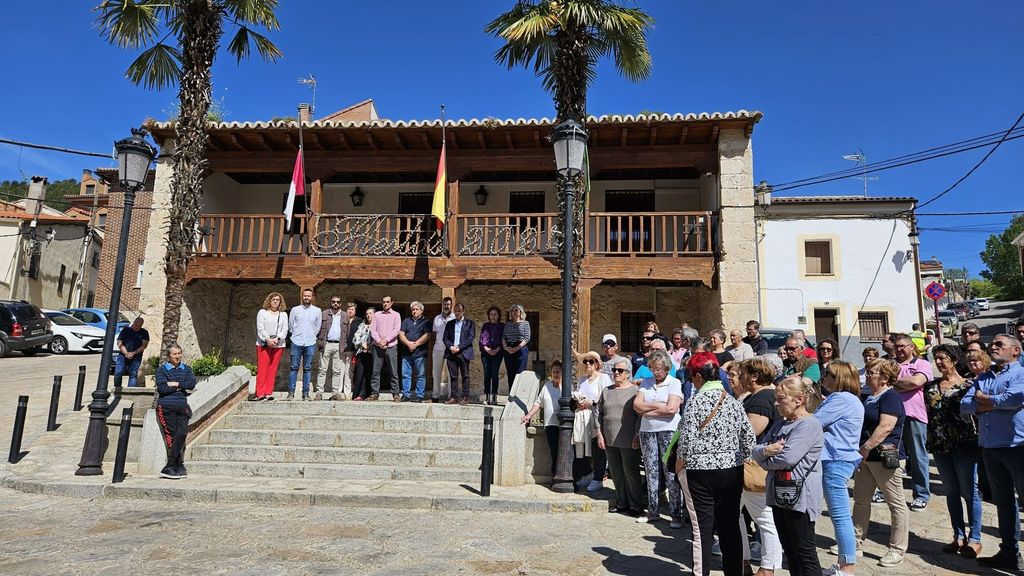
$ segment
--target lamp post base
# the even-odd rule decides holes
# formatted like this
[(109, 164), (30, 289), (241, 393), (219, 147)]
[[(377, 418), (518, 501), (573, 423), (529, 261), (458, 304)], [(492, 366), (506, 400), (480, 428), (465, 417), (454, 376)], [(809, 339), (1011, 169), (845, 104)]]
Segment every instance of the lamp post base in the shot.
[(106, 415), (110, 393), (106, 390), (95, 390), (93, 394), (93, 402), (89, 404), (90, 416), (81, 458), (78, 469), (75, 473), (76, 476), (94, 476), (103, 474), (102, 460), (108, 443), (106, 424)]
[(551, 490), (558, 493), (571, 493), (575, 492), (575, 483), (572, 474), (573, 462), (574, 456), (572, 442), (572, 423), (570, 420), (568, 427), (564, 421), (560, 423), (556, 473)]

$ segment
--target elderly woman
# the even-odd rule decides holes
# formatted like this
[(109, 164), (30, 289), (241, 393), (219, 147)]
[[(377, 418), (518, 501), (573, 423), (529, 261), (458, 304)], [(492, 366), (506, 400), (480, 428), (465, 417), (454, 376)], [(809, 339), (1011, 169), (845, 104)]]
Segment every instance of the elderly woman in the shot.
[(750, 456), (755, 439), (752, 427), (740, 403), (727, 393), (719, 377), (719, 366), (714, 354), (705, 352), (692, 355), (687, 364), (687, 370), (697, 392), (687, 403), (680, 428), (681, 435), (677, 445), (676, 472), (685, 495), (687, 509), (693, 528), (693, 574), (709, 576), (714, 530), (718, 531), (724, 574), (728, 576), (741, 576), (743, 572), (743, 542), (738, 520), (743, 483), (743, 464)]
[[(977, 558), (982, 547), (981, 540), (982, 506), (977, 483), (977, 467), (980, 454), (977, 424), (973, 416), (960, 414), (961, 401), (971, 387), (971, 383), (963, 378), (956, 369), (960, 359), (960, 349), (954, 345), (944, 344), (932, 348), (933, 359), (941, 375), (926, 385), (924, 393), (928, 416), (927, 450), (933, 455), (944, 490), (953, 531), (953, 540), (943, 547), (943, 552)], [(982, 352), (973, 352), (970, 356), (978, 365), (988, 367), (990, 358)], [(963, 505), (967, 508), (967, 522), (964, 521)]]
[(856, 562), (856, 542), (847, 486), (861, 460), (859, 449), (861, 431), (863, 427), (864, 408), (859, 398), (860, 387), (857, 371), (849, 362), (833, 359), (823, 373), (820, 385), (826, 397), (816, 410), (814, 414), (824, 429), (824, 449), (821, 456), (822, 464), (822, 487), (836, 538), (837, 543), (829, 552), (838, 555), (838, 563), (831, 572), (836, 576), (853, 575)]
[(615, 512), (637, 517), (642, 516), (644, 504), (642, 482), (640, 472), (639, 428), (640, 420), (632, 406), (639, 388), (630, 380), (630, 362), (622, 357), (613, 367), (613, 386), (605, 389), (598, 402), (597, 447), (606, 451), (608, 465), (615, 484), (616, 498)]
[(839, 346), (836, 340), (829, 338), (825, 338), (819, 342), (816, 348), (818, 358), (819, 370), (820, 374), (824, 374), (825, 370), (830, 362), (839, 358)]
[(866, 366), (869, 361), (880, 357), (880, 351), (874, 347), (867, 347), (861, 352), (865, 367), (859, 371), (860, 395), (863, 398), (870, 394), (866, 382), (866, 376), (865, 376)]
[[(775, 388), (776, 368), (763, 358), (757, 357), (739, 363), (738, 378), (745, 392), (745, 396), (742, 400), (744, 410), (751, 425), (757, 443), (762, 443), (768, 432), (780, 417), (776, 405)], [(782, 568), (782, 549), (778, 536), (771, 507), (767, 505), (765, 491), (743, 490), (741, 502), (757, 526), (760, 534), (762, 553), (757, 576), (772, 576), (775, 570)], [(767, 473), (761, 468), (758, 472), (762, 477)], [(750, 462), (745, 466), (752, 466), (756, 463)]]
[(529, 324), (526, 320), (526, 315), (523, 306), (519, 304), (513, 304), (509, 309), (509, 321), (504, 324), (502, 336), (505, 364), (508, 384), (510, 389), (517, 375), (526, 369), (529, 355), (528, 345), (531, 339), (531, 329)]
[[(578, 382), (576, 390), (578, 399), (579, 411), (590, 410), (590, 423), (586, 425), (586, 432), (581, 431), (581, 435), (577, 438), (577, 430), (574, 426), (574, 441), (577, 445), (576, 454), (578, 458), (590, 455), (590, 464), (593, 474), (586, 487), (589, 492), (594, 492), (602, 488), (607, 468), (606, 451), (598, 445), (596, 429), (596, 423), (597, 405), (605, 389), (611, 386), (611, 382), (607, 374), (601, 372), (602, 363), (599, 354), (593, 351), (588, 351), (580, 356), (583, 375)], [(578, 421), (582, 415), (578, 411), (577, 416)], [(587, 446), (580, 446), (586, 442)]]
[(764, 441), (753, 448), (753, 458), (769, 471), (766, 483), (766, 501), (772, 509), (781, 544), (788, 561), (789, 573), (794, 576), (820, 576), (822, 572), (815, 545), (815, 522), (821, 511), (822, 489), (822, 470), (820, 456), (824, 442), (822, 424), (811, 416), (819, 398), (814, 384), (800, 376), (790, 376), (779, 382), (776, 391), (776, 402), (782, 418), (774, 424)]
[(733, 397), (742, 403), (749, 393), (744, 387), (740, 379), (740, 371), (741, 361), (731, 361), (722, 366), (728, 378), (729, 384), (729, 390)]
[(739, 330), (732, 330), (729, 335), (730, 345), (726, 349), (732, 355), (734, 360), (741, 361), (749, 359), (755, 356), (754, 352), (750, 345), (743, 341), (743, 333)]
[(521, 422), (526, 426), (538, 412), (543, 410), (545, 436), (548, 444), (552, 463), (550, 467), (552, 479), (555, 476), (559, 441), (559, 424), (557, 416), (561, 394), (560, 388), (562, 380), (562, 365), (560, 360), (556, 359), (550, 365), (550, 377), (544, 384), (531, 409), (522, 417)]
[(352, 341), (356, 356), (353, 384), (353, 401), (373, 400), (377, 399), (372, 391), (371, 382), (373, 367), (373, 359), (371, 327), (375, 311), (374, 307), (368, 307), (364, 314), (364, 321), (360, 324), (349, 329), (355, 331)]
[(286, 342), (289, 324), (284, 297), (278, 292), (270, 292), (265, 299), (262, 308), (258, 311), (256, 321), (256, 330), (257, 334), (256, 345), (257, 369), (254, 401), (274, 400), (273, 392), (278, 368)]
[(651, 352), (647, 362), (653, 375), (642, 380), (633, 403), (634, 410), (640, 417), (640, 444), (647, 484), (648, 515), (637, 518), (638, 523), (654, 522), (660, 520), (659, 508), (660, 482), (663, 478), (668, 490), (669, 511), (671, 516), (671, 528), (682, 528), (680, 485), (673, 478), (672, 471), (663, 464), (661, 455), (668, 450), (672, 435), (678, 428), (680, 417), (679, 411), (683, 398), (681, 381), (669, 374), (673, 362), (665, 350), (656, 350)]
[(864, 420), (861, 435), (860, 453), (863, 460), (854, 476), (854, 499), (853, 518), (858, 552), (868, 530), (871, 515), (872, 497), (876, 488), (880, 489), (890, 512), (890, 534), (887, 551), (879, 561), (879, 566), (892, 567), (902, 563), (908, 544), (908, 507), (904, 497), (899, 461), (902, 457), (902, 437), (905, 415), (903, 403), (893, 386), (899, 376), (900, 366), (890, 359), (872, 359), (866, 366), (866, 378), (870, 393), (864, 401)]
[(720, 367), (734, 359), (733, 355), (725, 349), (726, 336), (724, 331), (719, 329), (714, 329), (709, 332), (710, 351), (714, 354)]

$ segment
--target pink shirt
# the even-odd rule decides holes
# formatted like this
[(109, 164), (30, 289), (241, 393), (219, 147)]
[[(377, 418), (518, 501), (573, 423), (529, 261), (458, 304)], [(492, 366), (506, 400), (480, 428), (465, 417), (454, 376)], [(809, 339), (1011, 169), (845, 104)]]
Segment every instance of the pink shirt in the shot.
[[(925, 423), (929, 422), (924, 400), (924, 385), (913, 391), (899, 391), (899, 395), (903, 401), (906, 417)], [(900, 364), (899, 379), (905, 379), (917, 374), (922, 374), (926, 377), (925, 384), (933, 379), (933, 373), (931, 363), (926, 360), (918, 358), (914, 358), (907, 362)]]
[(388, 348), (396, 346), (401, 324), (401, 315), (392, 310), (387, 312), (383, 311), (375, 311), (371, 325), (371, 336), (374, 342), (382, 340), (386, 341)]

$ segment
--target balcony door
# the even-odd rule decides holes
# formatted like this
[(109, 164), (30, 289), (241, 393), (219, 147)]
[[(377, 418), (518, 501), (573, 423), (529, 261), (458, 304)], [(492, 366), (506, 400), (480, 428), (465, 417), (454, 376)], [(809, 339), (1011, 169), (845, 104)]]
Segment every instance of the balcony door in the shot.
[(608, 227), (608, 252), (617, 252), (625, 254), (633, 252), (648, 252), (652, 250), (653, 226), (653, 214), (655, 210), (655, 196), (653, 190), (610, 190), (605, 192), (605, 211), (612, 214), (635, 213), (648, 215), (635, 215), (609, 216)]

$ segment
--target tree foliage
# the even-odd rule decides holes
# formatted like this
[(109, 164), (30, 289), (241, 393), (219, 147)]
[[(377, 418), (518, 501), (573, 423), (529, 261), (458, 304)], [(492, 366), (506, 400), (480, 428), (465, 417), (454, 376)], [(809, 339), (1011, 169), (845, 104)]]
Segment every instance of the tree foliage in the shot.
[(1009, 226), (1000, 234), (989, 236), (986, 242), (985, 248), (980, 255), (987, 268), (980, 273), (983, 278), (990, 281), (999, 291), (999, 298), (1010, 299), (1024, 299), (1024, 277), (1021, 272), (1019, 252), (1019, 248), (1012, 244), (1013, 240), (1024, 231), (1024, 215), (1014, 217)]
[(979, 279), (969, 279), (969, 284), (972, 296), (978, 297), (998, 299), (1002, 296), (999, 289), (991, 280)]
[[(64, 200), (65, 196), (80, 194), (80, 181), (71, 178), (48, 182), (44, 198), (44, 204), (62, 211), (70, 207), (70, 203)], [(0, 200), (9, 201), (16, 201), (21, 198), (27, 197), (28, 189), (28, 183), (24, 181), (5, 180), (0, 183)]]

